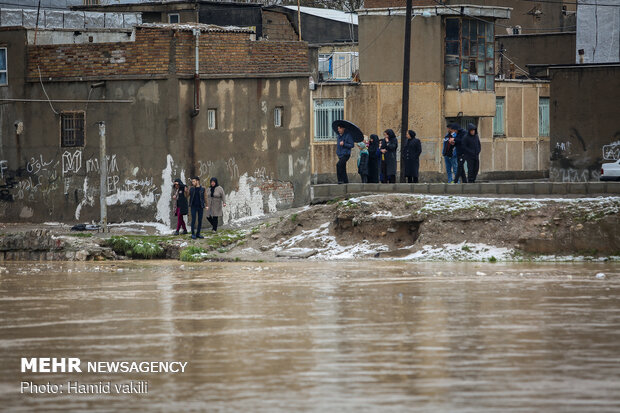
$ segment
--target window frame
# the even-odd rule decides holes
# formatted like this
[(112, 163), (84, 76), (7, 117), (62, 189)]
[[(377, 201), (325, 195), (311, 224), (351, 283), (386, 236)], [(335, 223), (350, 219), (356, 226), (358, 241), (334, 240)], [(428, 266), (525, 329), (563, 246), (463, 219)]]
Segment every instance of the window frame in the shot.
[(283, 106), (276, 106), (274, 109), (274, 127), (279, 128), (281, 128), (283, 123)]
[[(332, 130), (331, 125), (335, 120), (340, 120), (344, 119), (344, 98), (317, 98), (313, 100), (312, 114), (313, 118), (313, 134), (312, 138), (314, 142), (329, 142), (336, 141), (337, 139), (336, 133)], [(319, 135), (318, 132), (329, 132), (329, 135)]]
[[(494, 22), (478, 18), (456, 17), (446, 17), (444, 21), (444, 45), (443, 49), (444, 57), (444, 76), (445, 90), (476, 90), (489, 92), (494, 91), (495, 81), (495, 53)], [(454, 28), (459, 34), (455, 37)], [(456, 21), (458, 27), (453, 27)], [(472, 50), (477, 51), (472, 54)]]
[(0, 83), (0, 86), (8, 86), (8, 50), (6, 46), (1, 46), (0, 49), (4, 51), (4, 59), (6, 67), (4, 69), (0, 69), (0, 74), (4, 73), (6, 77), (6, 81), (4, 83)]
[[(506, 137), (505, 128), (505, 96), (496, 96), (496, 112), (493, 118), (493, 137)], [(500, 101), (501, 101), (501, 131), (496, 131), (496, 124), (498, 117), (498, 112), (497, 108)]]
[[(86, 130), (86, 111), (61, 111), (59, 120), (60, 134), (60, 144), (61, 148), (79, 148), (85, 146)], [(81, 115), (81, 132), (81, 136), (77, 136), (73, 137), (75, 144), (66, 144), (65, 142), (66, 134), (68, 130), (76, 131), (80, 131), (80, 128), (65, 129), (63, 124), (65, 120), (70, 120), (66, 117), (73, 116), (73, 121), (77, 120), (77, 115)], [(78, 140), (81, 138), (81, 141)]]
[[(539, 100), (538, 105), (539, 109), (538, 136), (541, 137), (550, 137), (550, 98), (545, 96), (539, 96)], [(543, 119), (543, 108), (547, 109), (546, 110), (546, 131), (544, 130)], [(542, 102), (546, 102), (544, 106)]]
[(217, 123), (218, 125), (217, 118), (217, 108), (208, 108), (207, 111), (207, 128), (210, 130), (217, 130)]
[[(178, 13), (169, 13), (167, 14), (168, 18), (168, 23), (171, 24), (179, 24), (180, 22), (180, 14)], [(177, 20), (176, 22), (172, 22), (171, 20), (172, 16), (176, 16)]]

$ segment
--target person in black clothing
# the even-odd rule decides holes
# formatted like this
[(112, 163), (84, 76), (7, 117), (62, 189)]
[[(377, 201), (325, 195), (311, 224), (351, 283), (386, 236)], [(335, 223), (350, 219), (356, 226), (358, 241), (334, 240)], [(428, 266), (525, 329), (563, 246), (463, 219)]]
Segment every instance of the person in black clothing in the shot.
[(461, 128), (459, 124), (455, 123), (450, 123), (448, 126), (448, 131), (451, 136), (449, 140), (455, 147), (458, 165), (457, 168), (457, 173), (455, 178), (455, 182), (467, 183), (467, 179), (464, 168), (465, 162), (465, 156), (463, 144), (463, 140), (466, 134), (465, 130)]
[(379, 137), (375, 134), (371, 134), (369, 138), (368, 151), (369, 155), (368, 162), (368, 183), (379, 183), (379, 170), (381, 154), (379, 150)]
[(416, 133), (412, 130), (407, 131), (407, 140), (403, 148), (404, 166), (405, 175), (408, 183), (418, 183), (419, 173), (419, 158), (422, 151), (420, 140), (416, 138)]
[(179, 231), (182, 226), (183, 229), (183, 234), (187, 234), (187, 230), (185, 222), (183, 217), (188, 214), (188, 205), (187, 196), (189, 192), (186, 185), (180, 180), (182, 179), (176, 178), (174, 184), (174, 190), (173, 199), (177, 201), (175, 203), (176, 205), (175, 214), (177, 217), (177, 226), (174, 235), (179, 235)]
[(206, 189), (200, 185), (200, 177), (196, 176), (192, 178), (192, 186), (189, 192), (190, 204), (192, 220), (191, 227), (192, 234), (191, 239), (204, 238), (200, 233), (202, 225), (203, 214), (206, 207)]
[(398, 147), (398, 142), (394, 132), (391, 128), (384, 131), (384, 139), (381, 145), (381, 151), (385, 158), (385, 172), (387, 179), (386, 179), (388, 183), (395, 183), (396, 170), (397, 170), (396, 152)]
[(479, 157), (481, 150), (481, 146), (477, 128), (474, 124), (468, 124), (468, 131), (463, 140), (463, 146), (465, 154), (465, 159), (467, 163), (467, 179), (469, 183), (475, 183), (479, 169)]

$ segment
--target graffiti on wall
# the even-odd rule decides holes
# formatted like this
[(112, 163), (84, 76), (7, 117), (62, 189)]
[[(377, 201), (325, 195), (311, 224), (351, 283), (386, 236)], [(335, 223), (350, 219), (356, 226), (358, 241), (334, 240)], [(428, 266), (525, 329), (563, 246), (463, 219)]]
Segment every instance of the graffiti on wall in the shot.
[(579, 182), (598, 181), (600, 177), (600, 171), (591, 169), (564, 168), (554, 167), (550, 167), (550, 180), (557, 182)]
[(620, 159), (620, 141), (617, 141), (607, 145), (604, 145), (602, 149), (603, 155), (603, 159), (606, 160), (615, 161)]

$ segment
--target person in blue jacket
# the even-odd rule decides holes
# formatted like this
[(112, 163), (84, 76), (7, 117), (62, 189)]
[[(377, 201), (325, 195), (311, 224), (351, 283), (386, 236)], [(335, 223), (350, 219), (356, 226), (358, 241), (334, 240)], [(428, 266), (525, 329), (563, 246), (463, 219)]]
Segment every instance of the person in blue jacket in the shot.
[(338, 184), (344, 184), (349, 183), (346, 168), (346, 164), (349, 159), (351, 155), (351, 150), (354, 146), (354, 141), (350, 133), (348, 133), (344, 127), (338, 125), (337, 129), (338, 133), (337, 142), (337, 152), (338, 161), (336, 166), (337, 170), (337, 176)]
[(448, 134), (444, 137), (443, 142), (443, 146), (442, 153), (444, 160), (446, 168), (448, 183), (453, 183), (454, 179), (453, 175), (456, 175), (457, 169), (457, 161), (456, 152), (454, 148), (454, 144), (450, 142), (451, 135), (449, 131)]

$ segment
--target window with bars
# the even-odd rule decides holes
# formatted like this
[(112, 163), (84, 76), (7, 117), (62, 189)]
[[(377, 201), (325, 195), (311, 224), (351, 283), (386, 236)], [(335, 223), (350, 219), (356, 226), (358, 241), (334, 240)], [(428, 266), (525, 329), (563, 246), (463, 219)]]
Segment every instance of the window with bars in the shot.
[(344, 99), (316, 99), (314, 102), (314, 141), (323, 141), (336, 140), (336, 134), (332, 129), (332, 123), (336, 120), (340, 120), (344, 118)]
[(85, 122), (85, 112), (81, 111), (76, 112), (62, 112), (60, 116), (61, 128), (61, 147), (80, 147), (84, 146), (85, 132), (84, 128)]
[(180, 15), (177, 13), (170, 13), (172, 14), (168, 14), (168, 23), (174, 24), (175, 23), (180, 23)]
[(547, 137), (550, 136), (550, 120), (549, 105), (549, 101), (550, 101), (548, 97), (539, 97), (539, 136), (543, 136)]
[(208, 109), (207, 112), (208, 129), (212, 130), (217, 129), (217, 109)]
[(274, 112), (274, 126), (277, 127), (282, 127), (282, 119), (283, 107), (275, 107)]
[(461, 18), (445, 18), (445, 80), (447, 89), (470, 90), (482, 90), (493, 91), (495, 74), (494, 59), (495, 52), (494, 45), (494, 23), (477, 19)]
[(496, 97), (496, 111), (495, 116), (493, 119), (493, 136), (505, 136), (504, 112), (505, 112), (504, 108), (505, 98), (503, 97)]
[(7, 85), (8, 83), (7, 62), (7, 49), (5, 48), (0, 48), (0, 85)]

